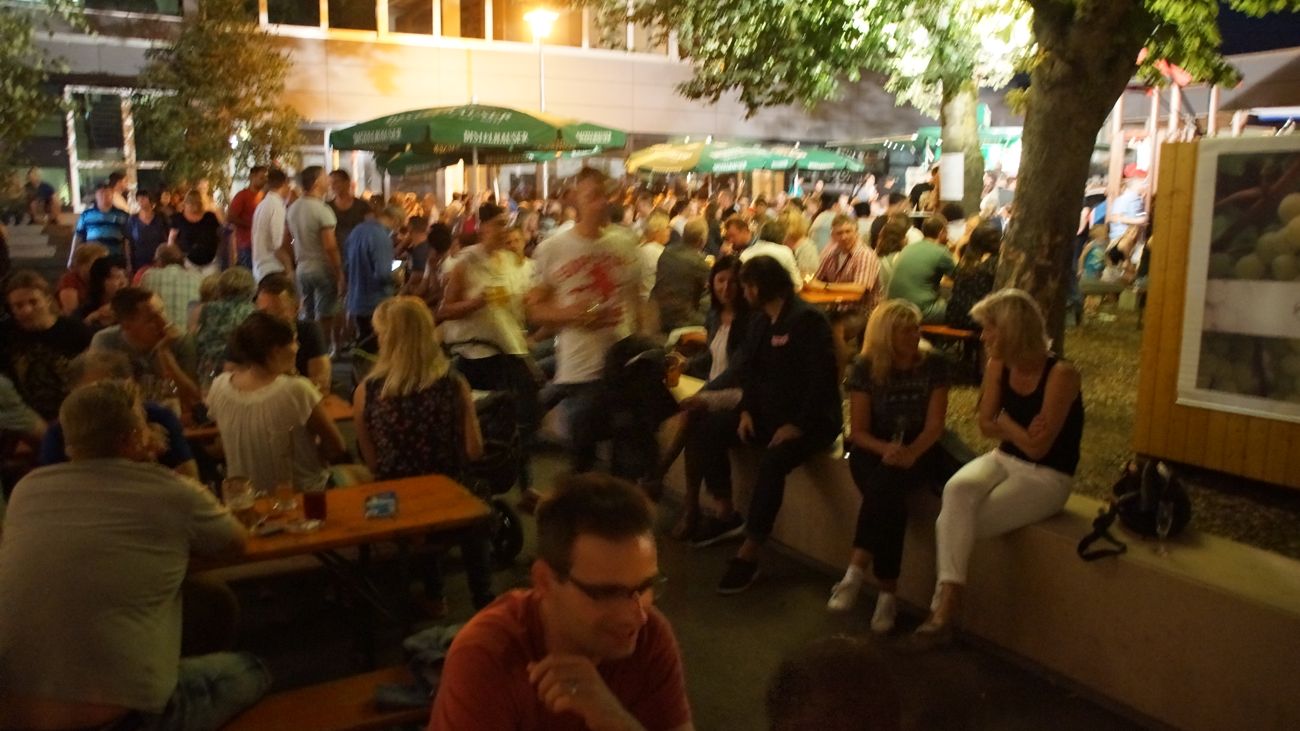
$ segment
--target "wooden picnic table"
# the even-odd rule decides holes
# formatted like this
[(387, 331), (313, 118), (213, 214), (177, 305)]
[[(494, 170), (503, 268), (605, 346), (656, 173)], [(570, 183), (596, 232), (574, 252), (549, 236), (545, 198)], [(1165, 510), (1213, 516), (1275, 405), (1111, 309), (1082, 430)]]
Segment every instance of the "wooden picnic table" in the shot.
[[(328, 416), (335, 422), (348, 421), (352, 419), (352, 403), (335, 394), (329, 394), (324, 397), (321, 402)], [(215, 439), (220, 435), (216, 423), (209, 423), (198, 426), (187, 426), (184, 430), (184, 435), (187, 440), (196, 441), (210, 441)]]
[(833, 290), (811, 289), (805, 288), (798, 293), (800, 297), (810, 304), (821, 306), (835, 305), (849, 303), (856, 303), (862, 299), (862, 295), (853, 293)]
[[(191, 571), (202, 571), (299, 556), (314, 556), (335, 578), (341, 587), (360, 600), (355, 607), (358, 613), (354, 627), (359, 648), (368, 666), (374, 667), (376, 656), (375, 614), (381, 614), (411, 630), (412, 618), (403, 599), (374, 581), (370, 565), (371, 545), (382, 542), (396, 542), (401, 552), (402, 575), (406, 576), (408, 539), (459, 530), (488, 519), (491, 513), (489, 506), (455, 481), (443, 475), (426, 475), (331, 489), (326, 492), (327, 516), (318, 529), (305, 533), (282, 532), (267, 536), (250, 535), (242, 553), (231, 556), (191, 559)], [(365, 518), (364, 511), (365, 498), (384, 492), (393, 492), (397, 499), (396, 515), (386, 518)], [(339, 552), (346, 548), (358, 548), (355, 560)]]
[[(489, 507), (457, 482), (443, 475), (420, 476), (331, 489), (326, 492), (327, 517), (319, 529), (308, 533), (293, 533), (286, 531), (265, 537), (250, 535), (244, 551), (240, 555), (196, 561), (203, 569), (257, 562), (302, 555), (318, 555), (335, 550), (462, 528), (486, 519), (490, 513)], [(364, 502), (369, 496), (391, 491), (397, 496), (397, 514), (390, 518), (365, 518)]]

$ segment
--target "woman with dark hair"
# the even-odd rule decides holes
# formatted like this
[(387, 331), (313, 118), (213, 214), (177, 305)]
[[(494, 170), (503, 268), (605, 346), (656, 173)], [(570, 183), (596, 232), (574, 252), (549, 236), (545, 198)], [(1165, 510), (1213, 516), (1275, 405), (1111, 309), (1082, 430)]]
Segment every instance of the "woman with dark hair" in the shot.
[(171, 217), (168, 244), (178, 246), (186, 255), (185, 268), (195, 269), (206, 275), (219, 272), (220, 266), (216, 259), (220, 246), (222, 225), (218, 215), (208, 208), (203, 195), (197, 190), (191, 190), (184, 196), (182, 209)]
[(342, 434), (321, 405), (322, 397), (308, 379), (294, 374), (297, 345), (293, 325), (280, 318), (261, 311), (253, 313), (230, 334), (229, 355), (236, 368), (215, 378), (207, 396), (208, 412), (219, 428), (226, 456), (228, 474), (249, 477), (257, 489), (271, 493), (279, 486), (316, 487), (328, 482), (327, 461), (345, 454)]
[(96, 260), (89, 268), (89, 296), (81, 311), (86, 325), (94, 332), (115, 324), (118, 320), (111, 307), (111, 301), (114, 294), (130, 283), (126, 273), (126, 261), (122, 256), (110, 255)]
[(782, 503), (786, 476), (815, 454), (826, 452), (842, 432), (843, 414), (834, 341), (827, 315), (795, 295), (792, 281), (782, 265), (771, 257), (757, 256), (742, 265), (741, 282), (745, 297), (756, 311), (746, 338), (750, 344), (742, 363), (737, 364), (741, 389), (737, 435), (742, 442), (762, 449), (745, 529), (746, 539), (718, 585), (719, 594), (733, 594), (746, 590), (758, 576), (758, 551), (771, 532)]
[[(710, 309), (705, 318), (708, 349), (691, 360), (686, 369), (686, 373), (707, 380), (698, 393), (680, 402), (686, 417), (678, 445), (670, 451), (673, 460), (680, 449), (685, 448), (685, 495), (683, 512), (672, 532), (674, 537), (707, 546), (739, 533), (744, 523), (732, 505), (729, 456), (725, 447), (733, 441), (739, 417), (736, 408), (740, 399), (739, 381), (734, 366), (744, 348), (751, 315), (750, 307), (740, 292), (739, 275), (741, 266), (738, 257), (728, 255), (716, 261), (709, 274)], [(701, 482), (717, 504), (716, 512), (701, 519), (699, 503)]]
[(880, 262), (880, 279), (883, 291), (887, 293), (897, 257), (907, 243), (908, 231), (912, 226), (905, 216), (896, 216), (889, 218), (885, 224), (881, 227), (873, 245), (877, 256)]
[(978, 330), (979, 326), (970, 314), (971, 307), (992, 292), (999, 260), (1001, 232), (994, 223), (985, 222), (978, 225), (971, 234), (967, 245), (953, 275), (953, 286), (946, 314), (946, 323), (949, 327), (966, 330)]

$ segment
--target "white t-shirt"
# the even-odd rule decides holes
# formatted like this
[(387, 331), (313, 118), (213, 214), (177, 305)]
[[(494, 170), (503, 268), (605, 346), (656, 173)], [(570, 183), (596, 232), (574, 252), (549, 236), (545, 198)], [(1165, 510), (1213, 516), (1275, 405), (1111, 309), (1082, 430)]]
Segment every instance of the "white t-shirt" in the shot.
[(658, 262), (665, 248), (662, 244), (647, 241), (640, 244), (637, 249), (641, 270), (641, 285), (640, 294), (643, 299), (648, 299), (655, 285)]
[(601, 378), (606, 353), (613, 344), (631, 334), (641, 279), (640, 268), (634, 240), (611, 227), (610, 231), (596, 239), (589, 239), (572, 230), (557, 234), (540, 243), (535, 252), (535, 284), (547, 286), (553, 291), (553, 303), (562, 307), (578, 304), (623, 308), (624, 317), (618, 325), (596, 330), (576, 326), (563, 328), (556, 338), (557, 360), (555, 383), (585, 383)]
[(733, 323), (725, 323), (720, 325), (715, 332), (713, 339), (709, 344), (709, 348), (711, 355), (710, 369), (707, 380), (711, 382), (727, 370), (729, 363), (727, 348)]
[(279, 194), (272, 191), (267, 193), (255, 209), (251, 225), (252, 254), (254, 279), (259, 282), (266, 274), (284, 271), (284, 267), (275, 255), (284, 242), (287, 210), (284, 200)]
[(511, 251), (501, 251), (489, 256), (480, 244), (463, 250), (456, 261), (463, 273), (463, 297), (468, 300), (480, 296), (486, 287), (500, 287), (508, 294), (508, 301), (492, 302), (462, 318), (441, 323), (443, 343), (451, 344), (472, 340), (482, 340), (494, 343), (496, 348), (471, 344), (458, 347), (455, 352), (470, 359), (489, 357), (500, 353), (520, 355), (528, 352), (524, 329), (523, 300), (530, 282), (518, 272), (524, 268), (517, 256)]
[(207, 488), (160, 465), (120, 459), (92, 459), (53, 465), (33, 470), (17, 484), (8, 508), (0, 557), (0, 693), (72, 702), (111, 704), (153, 713), (162, 711), (177, 685), (182, 613), (180, 589), (193, 553), (210, 555), (232, 549), (244, 533), (239, 523)]
[(228, 475), (249, 477), (256, 489), (273, 492), (276, 486), (292, 478), (296, 486), (319, 484), (327, 473), (307, 424), (313, 409), (323, 398), (310, 380), (300, 376), (281, 375), (270, 384), (254, 391), (239, 391), (231, 383), (231, 373), (224, 373), (213, 381), (207, 400), (208, 413), (218, 426), (226, 455)]
[(802, 289), (804, 283), (801, 271), (796, 262), (793, 251), (787, 246), (765, 241), (759, 241), (749, 246), (739, 255), (739, 259), (743, 263), (757, 256), (769, 256), (776, 259), (786, 270), (789, 274), (796, 292)]

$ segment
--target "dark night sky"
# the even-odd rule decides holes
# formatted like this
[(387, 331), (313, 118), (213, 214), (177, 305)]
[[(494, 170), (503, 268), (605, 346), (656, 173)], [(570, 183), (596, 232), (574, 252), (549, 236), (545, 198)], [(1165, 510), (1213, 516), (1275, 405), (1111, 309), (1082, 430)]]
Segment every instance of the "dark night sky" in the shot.
[(1232, 11), (1224, 3), (1220, 3), (1220, 27), (1223, 37), (1223, 54), (1234, 54), (1300, 46), (1300, 13), (1284, 13), (1272, 14), (1259, 18), (1251, 18)]

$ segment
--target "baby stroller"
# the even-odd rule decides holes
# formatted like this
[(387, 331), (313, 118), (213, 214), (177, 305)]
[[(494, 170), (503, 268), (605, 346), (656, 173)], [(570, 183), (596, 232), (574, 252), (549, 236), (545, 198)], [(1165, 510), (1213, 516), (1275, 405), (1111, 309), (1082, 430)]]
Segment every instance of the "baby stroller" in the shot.
[(517, 512), (501, 497), (515, 485), (519, 475), (521, 462), (526, 458), (519, 430), (514, 395), (507, 391), (475, 392), (475, 405), (483, 438), (484, 449), (481, 458), (471, 463), (467, 471), (467, 487), (491, 507), (491, 545), (494, 558), (501, 563), (509, 563), (517, 557), (522, 549), (524, 540), (522, 522)]

